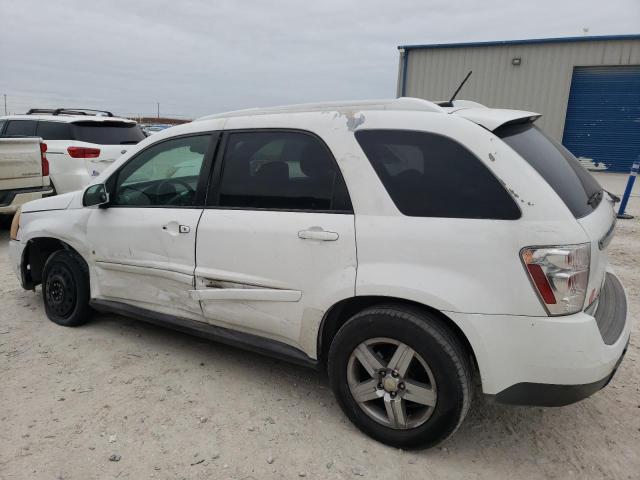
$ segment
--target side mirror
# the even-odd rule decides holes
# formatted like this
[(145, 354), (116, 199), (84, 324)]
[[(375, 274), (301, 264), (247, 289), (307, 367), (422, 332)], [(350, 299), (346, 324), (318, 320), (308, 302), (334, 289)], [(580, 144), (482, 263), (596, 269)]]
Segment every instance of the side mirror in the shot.
[(97, 184), (89, 187), (85, 190), (83, 198), (83, 205), (88, 207), (89, 206), (99, 206), (104, 207), (108, 206), (109, 202), (109, 194), (104, 184)]

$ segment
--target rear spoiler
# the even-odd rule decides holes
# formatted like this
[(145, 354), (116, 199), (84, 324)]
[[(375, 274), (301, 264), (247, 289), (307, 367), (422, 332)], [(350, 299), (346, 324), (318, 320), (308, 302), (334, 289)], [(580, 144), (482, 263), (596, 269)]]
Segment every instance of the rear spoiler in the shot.
[(473, 122), (491, 131), (493, 131), (502, 126), (515, 123), (532, 123), (542, 116), (541, 114), (533, 112), (507, 109), (495, 109), (483, 107), (472, 107), (470, 108), (462, 108), (452, 111), (451, 114), (457, 115)]

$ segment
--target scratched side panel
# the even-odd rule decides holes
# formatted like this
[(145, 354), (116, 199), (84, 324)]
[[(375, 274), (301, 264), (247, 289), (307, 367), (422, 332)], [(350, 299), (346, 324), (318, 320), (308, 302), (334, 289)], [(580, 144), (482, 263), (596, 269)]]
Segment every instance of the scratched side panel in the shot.
[[(324, 312), (336, 302), (354, 294), (356, 266), (355, 239), (353, 215), (300, 212), (208, 209), (203, 214), (198, 231), (196, 281), (196, 288), (219, 290), (229, 284), (236, 290), (240, 286), (261, 300), (233, 300), (220, 295), (218, 299), (201, 300), (204, 314), (208, 322), (274, 338), (303, 349), (310, 356), (315, 355), (315, 332), (322, 317), (313, 311)], [(304, 240), (298, 237), (298, 232), (319, 225), (325, 230), (339, 233), (337, 241)], [(278, 290), (301, 293), (300, 298), (292, 294), (278, 295)], [(314, 325), (304, 325), (305, 319)]]

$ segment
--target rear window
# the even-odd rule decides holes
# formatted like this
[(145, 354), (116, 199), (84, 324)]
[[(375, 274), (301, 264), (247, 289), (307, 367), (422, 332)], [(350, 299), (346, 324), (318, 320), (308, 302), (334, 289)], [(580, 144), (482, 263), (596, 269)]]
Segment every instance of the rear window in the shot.
[(46, 140), (71, 140), (71, 133), (69, 123), (43, 121), (39, 121), (37, 126), (36, 135)]
[(130, 123), (112, 121), (96, 122), (88, 121), (72, 123), (72, 130), (74, 139), (80, 141), (105, 145), (135, 144), (146, 138), (138, 124)]
[(9, 136), (35, 136), (35, 133), (37, 121), (31, 120), (9, 120), (4, 135)]
[(394, 203), (403, 214), (408, 216), (513, 220), (520, 217), (520, 211), (513, 199), (489, 170), (475, 155), (453, 139), (433, 133), (414, 131), (392, 130), (363, 130), (356, 132), (355, 136)]
[(560, 197), (576, 218), (584, 217), (593, 211), (597, 206), (602, 197), (602, 188), (594, 178), (565, 147), (548, 137), (539, 129), (531, 123), (507, 125), (499, 128), (494, 133), (504, 141), (522, 157), (541, 175)]

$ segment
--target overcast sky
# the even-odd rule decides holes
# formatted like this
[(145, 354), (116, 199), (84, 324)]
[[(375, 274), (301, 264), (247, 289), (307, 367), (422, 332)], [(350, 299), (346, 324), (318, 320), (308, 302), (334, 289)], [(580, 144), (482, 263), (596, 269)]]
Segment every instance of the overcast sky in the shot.
[(238, 108), (329, 100), (395, 97), (399, 45), (584, 35), (583, 28), (589, 27), (588, 35), (640, 33), (640, 0), (482, 0), (355, 1), (341, 0), (290, 1), (224, 0), (0, 0), (0, 94), (6, 93), (9, 112), (23, 112), (31, 106), (51, 107), (60, 106), (104, 108), (125, 115), (155, 114), (157, 101), (162, 115), (191, 117)]

